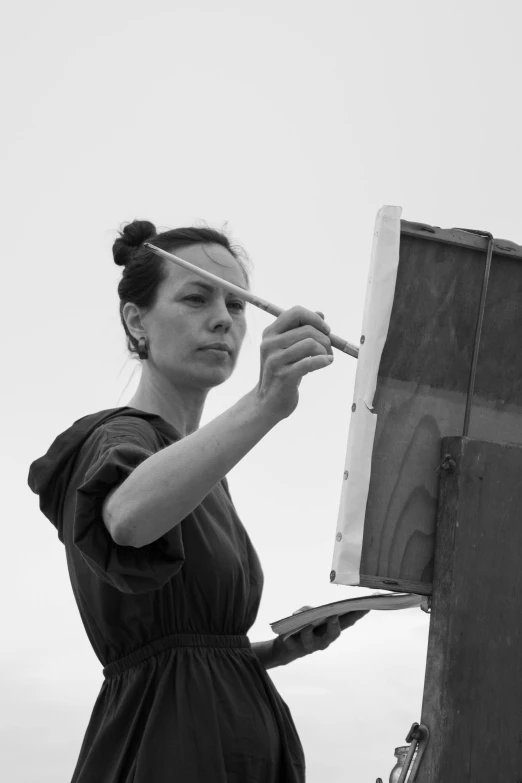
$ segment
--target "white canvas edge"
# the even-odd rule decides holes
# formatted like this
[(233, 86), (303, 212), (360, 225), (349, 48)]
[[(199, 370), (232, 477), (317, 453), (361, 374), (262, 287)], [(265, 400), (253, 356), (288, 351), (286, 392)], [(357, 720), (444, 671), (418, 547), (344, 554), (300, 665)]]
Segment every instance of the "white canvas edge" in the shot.
[(403, 207), (393, 206), (383, 206), (379, 211), (376, 219), (364, 309), (362, 333), (364, 340), (360, 347), (354, 389), (352, 412), (349, 429), (345, 463), (345, 476), (343, 480), (333, 556), (331, 581), (336, 584), (359, 585), (365, 514), (370, 481), (371, 464), (377, 420), (377, 415), (372, 412), (373, 401), (382, 353), (388, 332), (395, 291), (400, 245), (400, 219)]

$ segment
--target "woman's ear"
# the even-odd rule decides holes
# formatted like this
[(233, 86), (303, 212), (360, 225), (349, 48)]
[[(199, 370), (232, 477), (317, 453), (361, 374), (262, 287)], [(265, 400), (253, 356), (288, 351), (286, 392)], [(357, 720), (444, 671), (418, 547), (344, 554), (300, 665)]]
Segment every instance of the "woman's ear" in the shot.
[(141, 337), (145, 337), (146, 335), (140, 310), (133, 302), (126, 302), (122, 311), (122, 315), (129, 331), (133, 337), (137, 340)]

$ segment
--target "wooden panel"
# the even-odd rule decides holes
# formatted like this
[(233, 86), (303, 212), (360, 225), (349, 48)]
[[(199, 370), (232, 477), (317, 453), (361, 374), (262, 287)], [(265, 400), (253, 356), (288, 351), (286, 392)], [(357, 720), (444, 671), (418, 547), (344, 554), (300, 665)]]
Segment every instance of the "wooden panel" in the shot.
[(490, 275), (473, 403), (470, 420), (469, 435), (475, 438), (501, 442), (522, 444), (522, 352), (520, 344), (522, 337), (522, 264), (517, 260), (494, 256)]
[[(400, 258), (395, 295), (388, 334), (379, 369), (374, 408), (378, 417), (364, 530), (360, 585), (430, 594), (432, 589), (434, 540), (439, 478), (437, 472), (442, 437), (462, 434), (476, 325), (486, 258), (487, 239), (462, 232), (437, 229), (438, 235), (406, 226), (401, 222)], [(483, 330), (483, 346), (480, 354), (469, 435), (490, 440), (522, 443), (522, 354), (518, 346), (518, 336), (522, 334), (522, 247), (506, 242), (504, 253), (494, 253)], [(445, 232), (451, 235), (447, 241), (440, 241)]]
[(418, 783), (485, 783), (522, 780), (522, 725), (520, 720), (522, 699), (522, 625), (520, 621), (520, 601), (522, 593), (522, 524), (522, 447), (484, 442), (462, 438), (448, 438), (443, 441), (441, 453), (450, 453), (457, 464), (456, 472), (442, 475), (436, 534), (435, 568), (425, 684), (421, 721), (429, 728), (431, 737), (419, 771)]
[[(487, 244), (487, 239), (477, 234), (472, 233), (455, 228), (451, 229), (444, 229), (426, 224), (401, 220), (401, 234), (417, 237), (428, 237), (432, 240), (448, 244), (473, 248), (485, 251)], [(502, 239), (494, 239), (493, 252), (500, 256), (522, 259), (522, 247), (514, 242)]]

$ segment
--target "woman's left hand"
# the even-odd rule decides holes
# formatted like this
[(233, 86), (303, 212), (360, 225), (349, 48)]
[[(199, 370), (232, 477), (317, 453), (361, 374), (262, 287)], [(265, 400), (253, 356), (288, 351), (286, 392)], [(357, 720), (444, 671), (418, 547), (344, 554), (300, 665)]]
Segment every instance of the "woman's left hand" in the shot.
[[(352, 625), (369, 612), (367, 611), (345, 613), (341, 618), (337, 616), (330, 617), (326, 622), (315, 628), (310, 624), (299, 632), (283, 640), (283, 636), (279, 636), (273, 641), (276, 654), (283, 664), (286, 664), (317, 651), (327, 649), (333, 641), (339, 638), (341, 631)], [(312, 607), (303, 607), (300, 611)]]

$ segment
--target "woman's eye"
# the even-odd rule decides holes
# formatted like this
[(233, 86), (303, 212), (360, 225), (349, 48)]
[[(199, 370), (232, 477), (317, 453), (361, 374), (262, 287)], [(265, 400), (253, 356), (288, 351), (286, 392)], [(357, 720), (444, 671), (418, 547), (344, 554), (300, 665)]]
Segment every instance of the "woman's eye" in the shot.
[[(238, 312), (242, 312), (244, 309), (244, 303), (237, 301), (239, 302), (230, 302), (228, 306), (238, 308)], [(197, 295), (191, 295), (184, 298), (190, 301), (198, 300), (202, 302), (206, 301), (203, 296)]]

